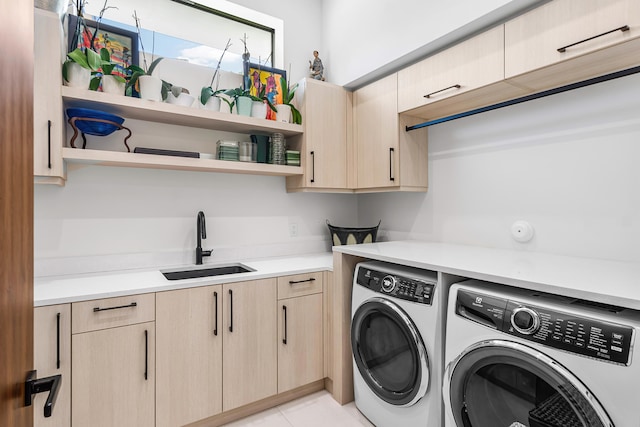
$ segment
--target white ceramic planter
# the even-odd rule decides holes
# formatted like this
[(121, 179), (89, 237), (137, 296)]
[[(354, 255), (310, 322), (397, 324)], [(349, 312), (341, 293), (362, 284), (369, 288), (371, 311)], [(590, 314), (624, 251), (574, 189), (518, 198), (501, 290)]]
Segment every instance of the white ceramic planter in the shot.
[(237, 114), (240, 115), (247, 116), (251, 116), (252, 107), (253, 101), (250, 97), (245, 96), (242, 96), (238, 97), (236, 102), (237, 108)]
[(190, 107), (196, 99), (192, 96), (185, 93), (180, 93), (178, 97), (174, 97), (173, 93), (169, 92), (167, 96), (166, 102), (172, 104), (185, 106)]
[(202, 108), (208, 110), (219, 112), (220, 110), (221, 105), (221, 101), (219, 97), (215, 96), (211, 96), (207, 101), (207, 103), (203, 105), (201, 104)]
[[(229, 106), (228, 102), (232, 102), (232, 99), (227, 95), (222, 93), (218, 95), (221, 101), (220, 103), (220, 107), (219, 111), (222, 113), (232, 113), (230, 106)], [(233, 110), (236, 110), (236, 106), (234, 104)]]
[(90, 84), (91, 76), (91, 71), (85, 68), (74, 62), (70, 62), (66, 64), (67, 70), (67, 74), (68, 80), (64, 82), (67, 86), (88, 89)]
[(160, 78), (153, 76), (144, 75), (139, 77), (140, 95), (142, 99), (157, 101), (161, 101), (162, 80)]
[(125, 82), (120, 82), (116, 80), (114, 76), (110, 75), (103, 75), (102, 78), (102, 91), (105, 93), (110, 93), (115, 94), (124, 95), (125, 89)]
[(277, 108), (276, 119), (279, 122), (290, 123), (291, 117), (291, 107), (288, 105), (283, 104), (279, 104), (275, 107)]
[(254, 117), (264, 119), (266, 118), (268, 106), (265, 102), (261, 101), (253, 101), (252, 106), (251, 112), (251, 116)]

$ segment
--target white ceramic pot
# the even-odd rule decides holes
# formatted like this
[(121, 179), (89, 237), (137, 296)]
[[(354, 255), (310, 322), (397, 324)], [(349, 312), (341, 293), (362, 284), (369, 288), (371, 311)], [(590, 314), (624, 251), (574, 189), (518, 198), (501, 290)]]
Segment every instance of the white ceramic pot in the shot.
[(115, 94), (124, 95), (125, 89), (125, 82), (121, 82), (117, 80), (114, 76), (110, 75), (102, 75), (102, 91), (105, 93), (111, 93)]
[(180, 93), (178, 97), (175, 97), (172, 92), (169, 92), (167, 96), (166, 102), (171, 104), (185, 106), (190, 107), (196, 99), (192, 96), (185, 93)]
[(160, 78), (153, 76), (145, 75), (139, 77), (139, 81), (140, 93), (141, 98), (154, 101), (161, 101), (162, 80)]
[(291, 117), (291, 107), (288, 105), (283, 104), (279, 104), (275, 107), (277, 108), (276, 121), (280, 122), (289, 123), (290, 123)]
[[(221, 101), (220, 103), (220, 107), (219, 111), (222, 113), (232, 113), (229, 103), (232, 102), (232, 98), (231, 98), (227, 95), (222, 93), (218, 95)], [(236, 108), (235, 103), (233, 109), (234, 111)]]
[(66, 64), (67, 70), (67, 76), (68, 80), (64, 82), (67, 86), (88, 89), (90, 84), (91, 76), (91, 71), (85, 68), (74, 62), (70, 62)]
[(251, 116), (254, 117), (264, 119), (266, 118), (268, 106), (266, 102), (260, 101), (253, 101), (252, 106), (251, 112)]
[(211, 96), (207, 101), (207, 103), (203, 105), (201, 104), (202, 108), (207, 110), (216, 111), (216, 112), (220, 111), (221, 103), (221, 101), (219, 97), (215, 96)]

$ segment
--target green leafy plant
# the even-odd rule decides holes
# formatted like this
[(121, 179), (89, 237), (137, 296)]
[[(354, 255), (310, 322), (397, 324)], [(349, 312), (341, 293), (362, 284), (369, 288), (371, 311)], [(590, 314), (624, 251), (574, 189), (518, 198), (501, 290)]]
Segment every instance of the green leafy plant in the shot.
[[(231, 45), (231, 39), (229, 39), (227, 43), (225, 48), (222, 53), (215, 70), (210, 84), (208, 87), (203, 87), (201, 91), (200, 101), (202, 105), (205, 105), (212, 96), (215, 96), (225, 91), (224, 89), (220, 90), (218, 88), (219, 80), (215, 80), (218, 75), (224, 55)], [(214, 81), (216, 84), (216, 88), (214, 91), (213, 87)]]
[(67, 60), (63, 64), (62, 72), (64, 80), (68, 81), (68, 67), (70, 63), (76, 63), (82, 67), (89, 70), (94, 73), (98, 72), (101, 68), (103, 64), (103, 61), (100, 55), (94, 51), (88, 48), (83, 51), (81, 48), (76, 48), (75, 50), (67, 54)]
[[(127, 80), (121, 76), (112, 74), (117, 64), (111, 61), (111, 55), (108, 49), (102, 48), (100, 52), (101, 63), (99, 72), (103, 75), (109, 75), (113, 76), (115, 80), (122, 83), (126, 83)], [(97, 90), (99, 86), (101, 81), (101, 77), (98, 72), (94, 72), (94, 77), (91, 79), (89, 89), (92, 90)]]
[(277, 109), (266, 94), (266, 85), (260, 84), (260, 88), (257, 96), (249, 94), (248, 96), (250, 96), (253, 101), (264, 102), (266, 102), (271, 109), (272, 111), (277, 112)]
[[(130, 97), (133, 87), (139, 92), (140, 90), (138, 82), (140, 76), (148, 75), (150, 76), (155, 69), (158, 64), (164, 57), (157, 57), (151, 64), (146, 71), (142, 68), (138, 66), (134, 65), (130, 65), (127, 69), (131, 75), (127, 82), (126, 89), (127, 93)], [(162, 91), (163, 100), (167, 98), (168, 92), (171, 88), (171, 85), (163, 80)]]
[(283, 99), (282, 104), (291, 106), (292, 120), (294, 124), (302, 124), (302, 118), (301, 114), (297, 108), (292, 104), (295, 94), (295, 92), (298, 87), (298, 82), (291, 87), (288, 82), (285, 78), (281, 76), (280, 79)]

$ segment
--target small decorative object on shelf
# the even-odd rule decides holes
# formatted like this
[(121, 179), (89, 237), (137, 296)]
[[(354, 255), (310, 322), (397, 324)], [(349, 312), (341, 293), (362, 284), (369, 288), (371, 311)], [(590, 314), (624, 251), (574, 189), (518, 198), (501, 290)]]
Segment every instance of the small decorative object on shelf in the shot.
[(314, 59), (312, 63), (311, 59), (309, 62), (310, 76), (314, 79), (323, 81), (325, 80), (324, 75), (324, 67), (322, 61), (319, 57), (319, 53), (316, 49), (313, 52)]
[(124, 118), (108, 113), (96, 110), (81, 108), (68, 108), (66, 111), (69, 118), (68, 122), (72, 126), (74, 133), (70, 141), (71, 148), (76, 148), (74, 143), (80, 131), (83, 139), (83, 144), (82, 149), (86, 148), (86, 134), (97, 136), (107, 136), (117, 130), (123, 129), (127, 130), (128, 134), (124, 139), (124, 143), (129, 153), (131, 151), (126, 141), (131, 137), (131, 130), (123, 126)]
[(333, 246), (368, 243), (372, 243), (376, 242), (377, 234), (381, 221), (375, 226), (371, 227), (339, 227), (331, 225), (327, 219), (326, 223), (330, 232)]

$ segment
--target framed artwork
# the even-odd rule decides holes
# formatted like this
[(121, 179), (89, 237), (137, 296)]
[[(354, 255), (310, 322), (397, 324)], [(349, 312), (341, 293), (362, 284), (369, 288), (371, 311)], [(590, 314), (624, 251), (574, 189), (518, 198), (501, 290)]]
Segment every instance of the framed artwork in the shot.
[(114, 74), (126, 77), (126, 69), (130, 64), (138, 65), (138, 37), (137, 33), (120, 28), (89, 20), (72, 15), (68, 15), (69, 19), (69, 25), (68, 38), (69, 42), (68, 51), (70, 52), (79, 47), (84, 49), (91, 48), (93, 43), (93, 50), (99, 53), (103, 47), (108, 49), (111, 53), (111, 60), (117, 64), (112, 74)]
[[(245, 89), (249, 85), (251, 95), (257, 96), (263, 86), (265, 89), (265, 94), (273, 105), (282, 103), (282, 91), (280, 78), (284, 77), (286, 81), (286, 71), (257, 64), (246, 62), (244, 75), (245, 79)], [(275, 120), (275, 112), (268, 108), (267, 119)]]

